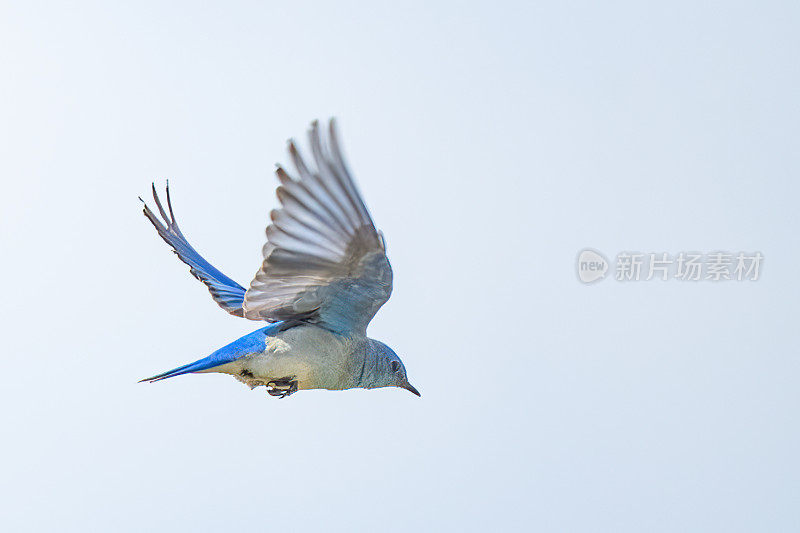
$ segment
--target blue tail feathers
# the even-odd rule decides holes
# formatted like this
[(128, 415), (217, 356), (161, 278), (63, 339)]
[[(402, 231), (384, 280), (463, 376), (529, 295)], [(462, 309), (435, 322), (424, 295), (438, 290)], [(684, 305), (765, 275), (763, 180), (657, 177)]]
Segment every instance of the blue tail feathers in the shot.
[(154, 382), (181, 375), (210, 369), (236, 360), (245, 356), (263, 352), (265, 348), (266, 337), (281, 330), (283, 322), (276, 322), (242, 337), (231, 343), (217, 350), (207, 357), (139, 381), (142, 382)]

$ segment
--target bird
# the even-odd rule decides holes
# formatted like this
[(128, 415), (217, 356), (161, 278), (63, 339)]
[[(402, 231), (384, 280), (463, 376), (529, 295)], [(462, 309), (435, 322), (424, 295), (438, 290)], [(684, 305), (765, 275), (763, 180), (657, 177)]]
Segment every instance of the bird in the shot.
[(210, 264), (188, 242), (175, 219), (167, 181), (165, 210), (153, 182), (152, 193), (158, 215), (142, 200), (144, 214), (180, 260), (190, 267), (191, 274), (206, 286), (215, 302), (230, 315), (261, 322), (268, 324), (195, 361), (139, 381), (152, 383), (181, 375), (203, 373), (229, 374), (252, 389), (263, 386), (271, 397), (285, 398), (303, 389), (343, 390), (361, 388), (399, 387), (421, 397), (420, 392), (410, 383), (404, 363), (389, 346), (366, 335), (367, 326), (392, 293), (393, 277), (383, 234), (378, 231), (347, 166), (339, 142), (336, 120), (331, 118), (326, 129), (315, 120), (307, 132), (313, 164), (307, 164), (293, 139), (288, 140), (288, 151), (295, 170), (294, 177), (278, 163), (275, 172), (279, 183), (276, 193), (280, 207), (271, 211), (262, 252), (263, 260), (247, 290)]

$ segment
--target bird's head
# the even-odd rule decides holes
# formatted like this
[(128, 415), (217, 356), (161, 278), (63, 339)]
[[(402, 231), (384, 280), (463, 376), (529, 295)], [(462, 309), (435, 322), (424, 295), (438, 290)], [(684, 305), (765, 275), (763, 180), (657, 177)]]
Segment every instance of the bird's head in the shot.
[(405, 366), (397, 354), (390, 348), (381, 342), (370, 339), (370, 348), (375, 356), (371, 387), (397, 387), (405, 389), (418, 396), (421, 396), (417, 389), (409, 382)]

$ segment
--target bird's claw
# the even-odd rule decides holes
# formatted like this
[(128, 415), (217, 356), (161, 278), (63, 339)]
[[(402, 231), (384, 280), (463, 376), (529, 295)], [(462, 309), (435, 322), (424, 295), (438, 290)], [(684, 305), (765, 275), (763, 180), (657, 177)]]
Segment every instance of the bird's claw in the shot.
[(279, 398), (284, 398), (292, 394), (298, 390), (298, 384), (294, 376), (290, 377), (267, 382), (267, 392), (272, 396), (276, 396)]

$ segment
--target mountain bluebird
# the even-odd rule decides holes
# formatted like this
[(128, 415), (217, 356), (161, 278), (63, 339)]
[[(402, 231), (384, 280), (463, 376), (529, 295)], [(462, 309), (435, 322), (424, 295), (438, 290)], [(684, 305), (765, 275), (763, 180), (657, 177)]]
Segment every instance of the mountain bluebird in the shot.
[(404, 364), (390, 347), (366, 336), (366, 327), (380, 307), (389, 299), (392, 289), (392, 270), (386, 255), (383, 235), (377, 230), (345, 163), (339, 145), (335, 124), (332, 119), (326, 136), (315, 121), (308, 132), (315, 169), (306, 164), (293, 141), (287, 146), (298, 177), (292, 177), (279, 165), (276, 172), (280, 185), (276, 192), (281, 208), (271, 211), (271, 222), (266, 230), (267, 241), (263, 248), (263, 262), (247, 290), (215, 268), (197, 253), (182, 234), (173, 214), (168, 183), (166, 190), (168, 217), (153, 185), (153, 196), (160, 218), (145, 204), (144, 214), (181, 260), (189, 266), (193, 275), (206, 285), (216, 303), (230, 314), (248, 319), (267, 321), (269, 325), (244, 336), (204, 358), (143, 380), (153, 382), (188, 373), (218, 372), (232, 375), (251, 388), (264, 385), (270, 395), (282, 398), (302, 389), (343, 390), (353, 388), (399, 387), (420, 395), (409, 382)]

